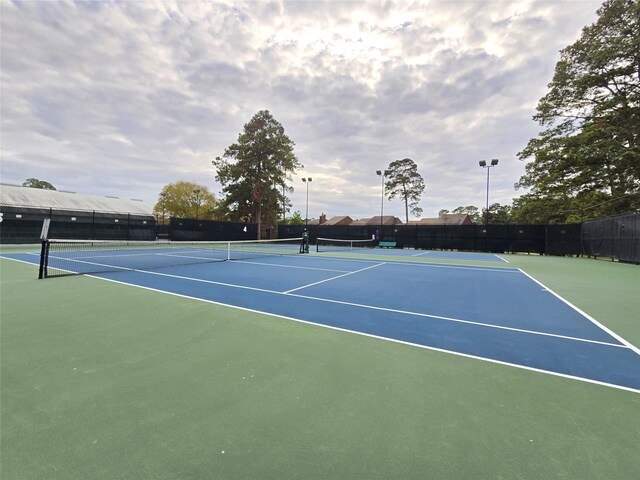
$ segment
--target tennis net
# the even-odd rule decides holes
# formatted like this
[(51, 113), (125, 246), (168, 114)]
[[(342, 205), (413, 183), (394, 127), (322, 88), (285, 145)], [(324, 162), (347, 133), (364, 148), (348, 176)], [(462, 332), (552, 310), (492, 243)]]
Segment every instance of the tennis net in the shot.
[(41, 253), (39, 278), (77, 274), (94, 274), (118, 271), (145, 270), (196, 264), (250, 259), (300, 253), (302, 238), (288, 238), (287, 239), (242, 241), (186, 242), (156, 241), (114, 241), (92, 240), (68, 240), (52, 239), (43, 241)]
[(375, 241), (372, 239), (361, 239), (357, 240), (320, 238), (316, 238), (316, 251), (319, 252), (342, 251), (359, 249), (375, 248)]

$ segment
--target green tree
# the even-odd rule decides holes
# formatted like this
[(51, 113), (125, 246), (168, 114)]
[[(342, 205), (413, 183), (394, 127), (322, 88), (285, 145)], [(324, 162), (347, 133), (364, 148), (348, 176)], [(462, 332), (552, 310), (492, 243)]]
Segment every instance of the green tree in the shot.
[(516, 223), (576, 223), (595, 218), (599, 218), (609, 215), (617, 210), (615, 203), (624, 204), (632, 204), (640, 200), (640, 193), (612, 199), (606, 192), (587, 192), (571, 197), (548, 197), (537, 196), (531, 193), (515, 198), (511, 210), (511, 222)]
[(214, 195), (209, 191), (207, 187), (193, 182), (183, 181), (178, 181), (176, 183), (165, 185), (161, 191), (157, 202), (154, 207), (153, 211), (157, 218), (165, 222), (171, 217), (182, 218), (196, 218), (206, 220), (211, 220), (215, 218), (217, 203)]
[[(499, 224), (507, 224), (511, 222), (511, 206), (507, 205), (502, 205), (498, 203), (493, 204), (489, 205), (488, 223)], [(486, 209), (483, 209), (481, 218), (486, 218), (487, 213)]]
[(544, 197), (529, 193), (515, 198), (512, 207), (512, 219), (513, 223), (530, 224), (557, 223), (563, 223), (566, 216), (560, 212), (565, 209), (567, 204), (566, 200), (548, 197)]
[(224, 196), (221, 200), (221, 207), (232, 219), (253, 221), (258, 224), (258, 239), (267, 229), (275, 226), (278, 216), (282, 211), (282, 206), (287, 204), (286, 192), (294, 191), (292, 187), (285, 187), (289, 177), (302, 167), (294, 153), (294, 142), (285, 134), (283, 126), (266, 110), (261, 110), (246, 124), (236, 143), (226, 148), (222, 157), (216, 157), (212, 163), (217, 168), (216, 179), (223, 187)]
[(23, 187), (27, 187), (40, 189), (51, 190), (55, 191), (56, 189), (52, 184), (46, 181), (39, 180), (35, 178), (27, 178), (22, 184)]
[[(518, 216), (524, 215), (526, 202), (534, 200), (539, 207), (543, 201), (546, 208), (552, 208), (554, 204), (563, 205), (565, 210), (571, 210), (596, 213), (596, 208), (587, 209), (586, 202), (600, 201), (603, 207), (598, 211), (606, 215), (640, 207), (638, 196), (631, 194), (640, 191), (640, 148), (638, 143), (640, 131), (640, 2), (633, 0), (607, 0), (598, 11), (599, 18), (594, 24), (584, 28), (581, 36), (575, 43), (563, 49), (547, 94), (539, 102), (534, 119), (546, 129), (530, 142), (518, 156), (523, 160), (533, 159), (526, 166), (526, 172), (516, 184), (516, 188), (531, 188), (530, 192), (513, 205)], [(548, 213), (539, 212), (544, 216), (549, 217)]]
[(417, 170), (417, 166), (413, 160), (409, 158), (405, 158), (401, 160), (396, 160), (390, 163), (387, 169), (387, 179), (385, 186), (389, 200), (398, 197), (404, 200), (405, 206), (406, 223), (408, 224), (409, 220), (409, 208), (411, 208), (411, 213), (416, 216), (420, 216), (423, 210), (418, 206), (421, 196), (425, 189), (425, 185), (422, 177)]
[(285, 219), (284, 223), (286, 224), (293, 225), (302, 225), (305, 223), (304, 219), (301, 215), (301, 211), (295, 211), (292, 215), (291, 217)]
[(475, 223), (482, 223), (482, 215), (478, 207), (473, 206), (460, 206), (454, 209), (452, 213), (459, 214), (466, 214), (470, 216), (471, 220)]

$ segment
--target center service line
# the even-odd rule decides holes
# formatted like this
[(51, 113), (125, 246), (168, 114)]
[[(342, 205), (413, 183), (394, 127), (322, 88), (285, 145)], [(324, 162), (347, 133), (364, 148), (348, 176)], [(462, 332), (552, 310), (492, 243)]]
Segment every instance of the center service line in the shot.
[(281, 293), (285, 294), (289, 294), (296, 291), (313, 286), (330, 281), (331, 281), (347, 276), (365, 271), (374, 268), (381, 266), (386, 264), (386, 262), (382, 262), (374, 265), (340, 275), (309, 284), (289, 290)]

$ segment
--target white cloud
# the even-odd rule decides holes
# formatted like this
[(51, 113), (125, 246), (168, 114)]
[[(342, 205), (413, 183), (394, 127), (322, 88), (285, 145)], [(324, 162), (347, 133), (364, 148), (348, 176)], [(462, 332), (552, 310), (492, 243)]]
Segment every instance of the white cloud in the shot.
[[(594, 21), (599, 1), (574, 2), (520, 1), (262, 2), (1, 2), (1, 86), (2, 182), (20, 183), (28, 177), (40, 178), (66, 190), (143, 199), (152, 206), (164, 184), (184, 179), (204, 183), (216, 190), (210, 160), (235, 141), (244, 124), (260, 109), (269, 109), (297, 145), (296, 152), (314, 182), (310, 187), (310, 214), (369, 216), (379, 213), (380, 185), (375, 172), (397, 158), (411, 157), (416, 161), (428, 187), (421, 204), (425, 216), (435, 216), (440, 209), (484, 204), (485, 174), (476, 161), (499, 156), (501, 164), (491, 172), (492, 200), (508, 204), (517, 193), (512, 188), (525, 168), (514, 156), (539, 129), (531, 120), (537, 100), (546, 92), (560, 49), (576, 40), (582, 27)], [(298, 177), (292, 197), (294, 210), (305, 211), (306, 194)], [(402, 217), (404, 209), (399, 201), (385, 203), (385, 211)]]

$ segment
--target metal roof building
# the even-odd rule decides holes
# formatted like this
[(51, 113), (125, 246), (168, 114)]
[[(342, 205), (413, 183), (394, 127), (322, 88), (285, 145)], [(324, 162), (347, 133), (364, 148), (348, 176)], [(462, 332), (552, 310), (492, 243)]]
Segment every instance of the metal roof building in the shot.
[(4, 184), (0, 184), (0, 207), (29, 208), (77, 211), (89, 211), (123, 213), (139, 215), (152, 215), (153, 206), (145, 204), (140, 200), (128, 200), (115, 197), (105, 197), (61, 191), (48, 190)]

